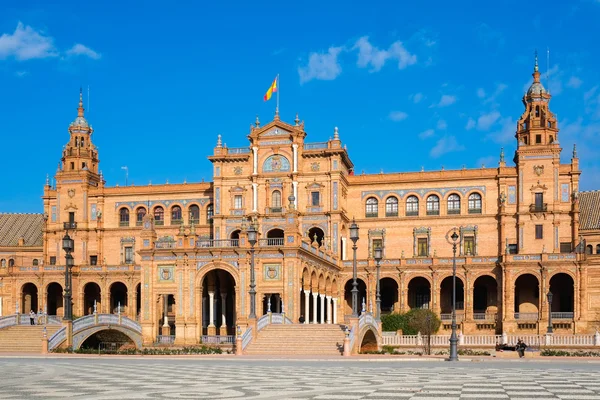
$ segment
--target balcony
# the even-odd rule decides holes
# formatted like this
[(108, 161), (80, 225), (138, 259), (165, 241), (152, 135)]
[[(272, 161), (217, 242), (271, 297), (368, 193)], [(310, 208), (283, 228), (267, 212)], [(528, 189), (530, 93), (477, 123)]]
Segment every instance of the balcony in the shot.
[(537, 321), (539, 316), (537, 312), (531, 313), (524, 313), (516, 312), (518, 313), (514, 313), (514, 319), (517, 320), (533, 321)]
[(183, 223), (183, 219), (179, 218), (181, 219), (172, 219), (171, 221), (171, 225), (182, 225)]
[(143, 225), (143, 221), (139, 220), (137, 221), (136, 222), (136, 226), (141, 226)]
[(63, 228), (66, 230), (70, 230), (77, 229), (77, 223), (75, 222), (64, 222), (63, 224)]
[(260, 247), (272, 247), (283, 246), (284, 244), (284, 238), (266, 238), (264, 239), (259, 239), (259, 243), (258, 243)]
[(378, 217), (378, 213), (376, 212), (367, 212), (366, 214), (366, 218), (376, 218)]
[(542, 203), (544, 204), (531, 204), (529, 210), (531, 213), (540, 212), (547, 212), (547, 203)]
[(551, 315), (553, 320), (573, 320), (574, 316), (574, 313), (572, 312), (552, 312)]
[(120, 227), (128, 227), (129, 225), (129, 221), (120, 221), (119, 224)]
[(222, 239), (218, 240), (208, 239), (200, 239), (196, 241), (196, 248), (226, 248), (239, 247), (239, 239)]
[(274, 214), (279, 215), (284, 213), (284, 208), (280, 207), (268, 207), (267, 210), (267, 214)]
[(190, 218), (189, 223), (191, 224), (198, 225), (200, 221), (199, 218)]

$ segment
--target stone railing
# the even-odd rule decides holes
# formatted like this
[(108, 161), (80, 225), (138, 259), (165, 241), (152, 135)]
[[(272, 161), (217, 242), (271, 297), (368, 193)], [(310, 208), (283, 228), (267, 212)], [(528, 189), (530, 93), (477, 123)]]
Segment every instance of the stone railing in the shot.
[(275, 246), (283, 246), (284, 244), (284, 238), (267, 238), (263, 239), (259, 239), (259, 246), (263, 247), (268, 246), (266, 247)]
[(250, 148), (246, 148), (226, 148), (227, 152), (227, 154), (248, 154), (251, 152)]
[(517, 320), (536, 321), (538, 320), (539, 316), (540, 315), (536, 312), (532, 312), (524, 313), (518, 312), (520, 313), (514, 313), (514, 319)]
[(244, 349), (251, 343), (252, 339), (252, 327), (248, 327), (247, 329), (242, 336), (242, 350)]
[(175, 335), (158, 335), (156, 339), (156, 340), (155, 344), (172, 345), (174, 344), (175, 340)]
[(572, 312), (552, 312), (551, 315), (552, 319), (563, 319), (572, 320), (574, 317), (574, 313)]
[(67, 328), (63, 327), (60, 329), (51, 336), (48, 341), (48, 349), (51, 350), (55, 348), (61, 343), (66, 340), (66, 329)]
[(328, 147), (328, 142), (317, 142), (315, 143), (305, 143), (303, 148), (305, 149), (303, 150), (310, 150), (327, 149)]
[(371, 325), (375, 327), (378, 325), (376, 320), (371, 313), (365, 312), (363, 312), (360, 316), (358, 321), (359, 331), (361, 331), (364, 326), (367, 325)]
[(217, 240), (213, 239), (198, 239), (195, 244), (197, 248), (224, 248), (239, 247), (239, 239), (221, 239)]
[[(444, 313), (440, 314), (440, 319), (445, 322), (453, 320), (452, 319), (452, 314), (450, 313)], [(456, 313), (456, 321), (459, 322), (463, 321), (464, 319), (464, 314), (462, 313)]]
[[(569, 346), (579, 347), (583, 346), (592, 347), (600, 346), (600, 333), (583, 335), (510, 335), (506, 334), (500, 335), (462, 335), (462, 332), (458, 336), (460, 346), (485, 347), (493, 347), (497, 344), (502, 344), (510, 346), (515, 346), (519, 338), (530, 347), (551, 346)], [(399, 335), (389, 332), (385, 332), (382, 336), (382, 345), (401, 346), (420, 346), (427, 342), (427, 336), (421, 335)], [(449, 346), (450, 335), (431, 335), (431, 345), (436, 346)]]
[(476, 321), (487, 321), (492, 322), (496, 321), (497, 317), (497, 313), (473, 313), (473, 319)]
[(257, 331), (260, 331), (270, 324), (294, 324), (290, 319), (286, 317), (284, 313), (270, 313), (270, 312), (258, 318), (257, 325)]
[(235, 340), (235, 336), (231, 335), (202, 335), (201, 338), (201, 343), (206, 344), (234, 344)]

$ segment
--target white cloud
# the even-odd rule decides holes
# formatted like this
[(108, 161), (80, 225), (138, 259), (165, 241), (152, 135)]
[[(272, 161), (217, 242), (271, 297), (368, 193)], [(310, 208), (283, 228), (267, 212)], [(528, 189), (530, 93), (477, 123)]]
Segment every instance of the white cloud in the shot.
[(404, 112), (400, 111), (391, 111), (389, 115), (389, 119), (396, 122), (404, 120), (408, 117), (408, 114)]
[(418, 135), (420, 139), (425, 139), (430, 137), (434, 135), (435, 131), (433, 129), (429, 129), (422, 132)]
[(502, 83), (498, 83), (500, 84), (496, 84), (496, 87), (493, 93), (486, 98), (483, 103), (485, 104), (490, 103), (494, 103), (496, 99), (507, 87), (507, 85)]
[(489, 129), (501, 116), (499, 112), (497, 111), (491, 111), (493, 112), (486, 113), (480, 116), (477, 121), (477, 129), (480, 130), (485, 131)]
[(368, 39), (368, 36), (364, 36), (357, 40), (352, 49), (358, 49), (359, 53), (358, 56), (357, 65), (362, 68), (371, 67), (371, 72), (377, 72), (383, 67), (388, 60), (397, 60), (399, 69), (403, 69), (417, 62), (417, 56), (409, 52), (404, 46), (401, 41), (396, 41), (390, 46), (388, 50), (383, 50), (376, 47), (371, 44)]
[(575, 89), (579, 88), (583, 82), (581, 79), (575, 76), (571, 76), (569, 80), (566, 85), (567, 87)]
[(450, 95), (442, 95), (440, 100), (439, 103), (433, 105), (433, 106), (442, 107), (446, 107), (451, 105), (455, 103), (457, 100), (456, 96)]
[(444, 130), (447, 128), (447, 122), (444, 120), (439, 120), (437, 123), (437, 129)]
[(597, 92), (598, 86), (594, 86), (589, 90), (584, 93), (584, 102), (585, 110), (587, 114), (591, 114), (593, 118), (600, 118), (600, 92)]
[(19, 61), (23, 61), (33, 59), (40, 59), (50, 57), (56, 57), (58, 53), (55, 48), (53, 42), (53, 38), (49, 36), (45, 36), (43, 32), (34, 30), (31, 26), (26, 26), (21, 22), (19, 22), (13, 34), (6, 33), (0, 36), (0, 59), (5, 59), (12, 57)]
[(416, 104), (422, 101), (424, 96), (423, 95), (422, 93), (417, 93), (411, 96), (413, 102)]
[(496, 125), (500, 129), (495, 130), (485, 136), (489, 139), (497, 143), (508, 143), (515, 139), (514, 137), (516, 129), (516, 122), (510, 117), (506, 117), (500, 119)]
[(438, 140), (435, 146), (431, 149), (430, 154), (431, 157), (436, 158), (440, 157), (442, 155), (452, 152), (456, 152), (465, 150), (465, 147), (457, 142), (456, 137), (452, 136), (444, 136)]
[(70, 56), (76, 56), (81, 55), (86, 56), (92, 59), (97, 60), (101, 58), (101, 54), (98, 53), (90, 48), (78, 43), (74, 45), (71, 49), (67, 50), (66, 54)]
[(478, 88), (477, 91), (477, 97), (482, 98), (484, 98), (486, 95), (486, 93), (484, 89), (482, 88)]
[(311, 53), (309, 57), (308, 65), (304, 67), (300, 67), (298, 70), (300, 77), (300, 82), (303, 83), (307, 82), (313, 79), (322, 80), (334, 80), (341, 72), (341, 67), (338, 60), (338, 56), (342, 50), (342, 47), (330, 47), (326, 53)]
[(469, 118), (467, 124), (465, 128), (466, 130), (470, 130), (474, 128), (476, 126), (476, 122), (473, 118)]

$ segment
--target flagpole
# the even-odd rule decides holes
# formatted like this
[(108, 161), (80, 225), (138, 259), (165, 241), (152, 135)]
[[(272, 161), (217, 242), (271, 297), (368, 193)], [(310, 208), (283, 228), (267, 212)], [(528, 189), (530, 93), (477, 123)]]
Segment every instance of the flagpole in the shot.
[(277, 99), (276, 110), (276, 114), (280, 113), (279, 112), (279, 98), (280, 86), (279, 73), (277, 76)]

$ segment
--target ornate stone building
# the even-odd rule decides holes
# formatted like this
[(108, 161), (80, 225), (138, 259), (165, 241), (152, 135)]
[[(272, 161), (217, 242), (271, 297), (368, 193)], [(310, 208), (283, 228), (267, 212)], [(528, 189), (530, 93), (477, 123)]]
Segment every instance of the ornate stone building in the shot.
[[(303, 123), (298, 118), (290, 125), (277, 116), (264, 126), (257, 119), (248, 132), (249, 147), (226, 148), (219, 139), (209, 160), (213, 165), (213, 182), (116, 187), (107, 187), (99, 168), (99, 154), (92, 141), (93, 129), (85, 118), (81, 99), (55, 176), (56, 186), (45, 183), (43, 215), (2, 215), (0, 221), (0, 294), (3, 314), (44, 308), (50, 314), (61, 315), (65, 257), (60, 245), (67, 226), (75, 242), (73, 277), (74, 316), (90, 315), (95, 307), (102, 313), (122, 312), (142, 323), (144, 342), (151, 345), (159, 335), (174, 335), (176, 343), (198, 343), (202, 335), (233, 335), (236, 325), (246, 325), (250, 313), (251, 249), (246, 230), (255, 223), (260, 235), (254, 251), (257, 313), (284, 312), (295, 323), (302, 317), (306, 323), (341, 323), (351, 311), (352, 249), (348, 228), (354, 219), (361, 229), (357, 249), (360, 300), (368, 310), (375, 303), (376, 269), (372, 250), (382, 246), (381, 295), (383, 312), (405, 312), (412, 308), (431, 308), (441, 315), (444, 329), (449, 329), (451, 306), (452, 247), (445, 238), (450, 229), (457, 226), (460, 236), (457, 251), (458, 279), (457, 308), (463, 332), (544, 332), (551, 311), (556, 332), (584, 333), (597, 329), (600, 324), (600, 192), (579, 192), (580, 169), (575, 148), (570, 163), (561, 164), (558, 122), (549, 107), (551, 96), (542, 86), (536, 64), (533, 83), (523, 98), (525, 109), (516, 126), (517, 148), (512, 165), (501, 152), (497, 168), (489, 168), (382, 174), (354, 174), (354, 166), (335, 128), (333, 139), (325, 142), (307, 142)], [(550, 311), (547, 292), (554, 293)]]

